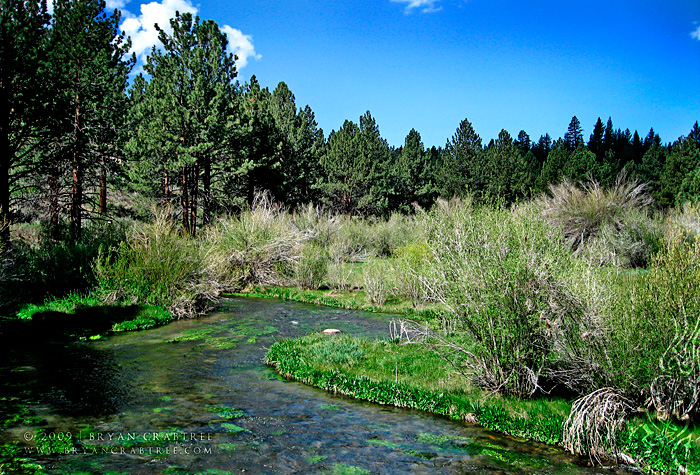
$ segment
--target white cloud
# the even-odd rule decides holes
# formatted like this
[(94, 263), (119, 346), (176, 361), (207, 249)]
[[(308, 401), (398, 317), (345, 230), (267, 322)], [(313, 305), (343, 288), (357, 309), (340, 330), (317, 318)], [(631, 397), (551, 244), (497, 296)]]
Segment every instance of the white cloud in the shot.
[(132, 39), (132, 48), (130, 52), (134, 52), (140, 61), (145, 61), (146, 57), (153, 46), (158, 46), (160, 43), (158, 39), (158, 32), (154, 25), (157, 24), (168, 33), (173, 33), (170, 24), (170, 19), (174, 17), (178, 10), (180, 13), (189, 12), (196, 15), (199, 10), (187, 0), (163, 0), (162, 3), (154, 2), (141, 5), (139, 17), (127, 11), (123, 11), (124, 20), (121, 25), (121, 29)]
[(693, 37), (695, 39), (700, 40), (700, 25), (698, 25), (696, 29), (692, 32), (691, 33), (691, 37)]
[(416, 9), (421, 9), (422, 13), (427, 13), (434, 12), (442, 10), (442, 7), (435, 6), (439, 0), (391, 0), (392, 2), (399, 3), (403, 3), (407, 4), (405, 9), (405, 13), (410, 13)]
[[(156, 22), (166, 33), (172, 33), (169, 20), (174, 17), (176, 12), (189, 12), (196, 16), (198, 9), (188, 0), (162, 0), (161, 4), (156, 1), (146, 4), (142, 4), (140, 8), (140, 15), (137, 16), (126, 11), (123, 12), (124, 18), (120, 28), (132, 39), (132, 52), (136, 54), (139, 60), (144, 63), (153, 46), (159, 47), (158, 32), (154, 26)], [(249, 58), (261, 59), (261, 55), (255, 52), (251, 36), (243, 34), (240, 30), (224, 25), (220, 30), (227, 35), (229, 43), (228, 51), (238, 56), (237, 69), (245, 67)], [(129, 1), (127, 0), (108, 0), (114, 3)]]
[(249, 35), (245, 35), (239, 30), (226, 25), (224, 25), (220, 30), (228, 36), (228, 52), (235, 54), (238, 58), (236, 65), (238, 70), (239, 70), (246, 66), (249, 58), (261, 59), (261, 55), (256, 53), (252, 41), (252, 37)]

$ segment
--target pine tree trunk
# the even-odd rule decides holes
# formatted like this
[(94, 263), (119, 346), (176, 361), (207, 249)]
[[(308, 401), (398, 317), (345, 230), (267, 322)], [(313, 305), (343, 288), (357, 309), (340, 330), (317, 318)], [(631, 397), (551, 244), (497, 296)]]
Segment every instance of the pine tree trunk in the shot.
[(169, 200), (170, 196), (170, 186), (169, 175), (167, 170), (164, 170), (164, 177), (163, 181), (164, 187), (163, 191), (165, 200)]
[(190, 233), (193, 237), (196, 233), (197, 211), (198, 189), (199, 179), (198, 181), (199, 170), (199, 166), (196, 162), (191, 168), (191, 186), (192, 188), (190, 200)]
[(186, 234), (190, 233), (189, 217), (189, 213), (188, 182), (188, 167), (183, 165), (182, 170), (182, 187), (181, 191), (183, 228), (183, 232)]
[(99, 205), (99, 214), (103, 215), (107, 215), (107, 174), (106, 167), (103, 156), (100, 161), (100, 176)]
[(0, 127), (0, 244), (9, 244), (10, 232), (9, 226), (11, 222), (10, 205), (10, 164), (15, 151), (11, 150), (7, 127)]
[(73, 154), (72, 165), (72, 177), (71, 210), (70, 220), (71, 224), (71, 230), (74, 237), (79, 238), (81, 234), (82, 222), (82, 202), (83, 194), (82, 165), (80, 145), (81, 140), (80, 115), (80, 96), (76, 94), (76, 102), (74, 120)]
[(209, 158), (205, 158), (203, 165), (203, 175), (202, 179), (203, 189), (202, 212), (202, 225), (208, 225), (211, 220), (211, 162)]
[(49, 205), (50, 227), (50, 234), (52, 239), (57, 240), (60, 238), (59, 227), (59, 185), (58, 170), (54, 167), (52, 167), (49, 172), (48, 180), (49, 188)]

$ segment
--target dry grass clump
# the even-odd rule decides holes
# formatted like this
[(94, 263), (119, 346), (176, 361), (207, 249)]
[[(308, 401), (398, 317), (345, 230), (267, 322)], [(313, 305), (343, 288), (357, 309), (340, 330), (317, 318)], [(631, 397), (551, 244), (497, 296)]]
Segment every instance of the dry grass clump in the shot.
[(244, 211), (238, 216), (220, 220), (207, 234), (209, 260), (215, 262), (214, 266), (227, 278), (235, 278), (239, 283), (239, 288), (249, 284), (280, 285), (290, 282), (299, 259), (300, 247), (310, 236), (295, 226), (289, 214), (273, 203), (268, 195), (258, 195), (251, 210)]
[(603, 459), (612, 459), (619, 463), (621, 455), (617, 445), (617, 433), (624, 425), (627, 418), (635, 409), (634, 403), (622, 395), (618, 390), (611, 388), (601, 388), (575, 401), (572, 407), (571, 413), (564, 426), (563, 446), (573, 454), (586, 454), (601, 465)]
[(645, 185), (629, 179), (622, 173), (611, 188), (604, 188), (594, 180), (578, 186), (566, 179), (558, 185), (550, 185), (550, 196), (543, 196), (537, 202), (550, 222), (560, 227), (569, 246), (577, 253), (587, 251), (587, 255), (592, 261), (599, 260), (601, 264), (612, 264), (624, 267), (645, 265), (659, 240), (661, 230), (653, 224), (647, 210), (653, 200), (647, 192)]

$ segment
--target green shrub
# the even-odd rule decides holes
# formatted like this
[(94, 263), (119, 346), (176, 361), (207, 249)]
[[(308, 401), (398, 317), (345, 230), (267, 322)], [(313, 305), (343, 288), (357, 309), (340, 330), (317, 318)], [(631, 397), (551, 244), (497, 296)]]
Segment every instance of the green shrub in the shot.
[(381, 306), (385, 304), (394, 286), (393, 277), (393, 269), (389, 261), (385, 259), (370, 259), (363, 264), (363, 283), (365, 292), (370, 303)]
[(318, 244), (308, 243), (301, 248), (300, 256), (296, 264), (295, 273), (296, 284), (305, 289), (318, 289), (324, 282), (328, 273), (328, 263), (329, 259), (326, 249)]
[(126, 238), (126, 228), (124, 222), (98, 226), (90, 225), (83, 229), (81, 237), (76, 239), (71, 237), (66, 228), (58, 240), (52, 239), (47, 231), (34, 229), (36, 240), (22, 239), (15, 240), (1, 257), (2, 261), (0, 273), (0, 279), (5, 280), (0, 287), (0, 305), (25, 302), (41, 302), (49, 298), (59, 298), (75, 292), (86, 292), (96, 284), (96, 278), (92, 268), (92, 262), (97, 256), (100, 248), (108, 248), (115, 247)]
[(435, 259), (427, 286), (433, 299), (443, 304), (456, 321), (456, 328), (471, 340), (471, 344), (461, 350), (456, 364), (462, 364), (477, 384), (487, 389), (528, 397), (540, 389), (544, 376), (570, 386), (581, 384), (580, 378), (589, 378), (593, 372), (591, 358), (581, 338), (585, 332), (593, 339), (597, 332), (587, 326), (594, 326), (585, 304), (574, 293), (570, 284), (573, 263), (564, 243), (551, 228), (535, 207), (527, 206), (512, 210), (479, 208), (464, 206), (438, 206), (431, 214), (428, 224), (428, 243)]
[(106, 301), (127, 301), (167, 307), (173, 315), (178, 317), (195, 315), (206, 307), (206, 301), (217, 293), (216, 282), (203, 280), (204, 264), (197, 241), (190, 237), (182, 235), (178, 225), (173, 222), (163, 213), (157, 213), (152, 223), (141, 225), (139, 229), (133, 231), (128, 240), (121, 243), (114, 253), (102, 249), (94, 263), (94, 267), (98, 282), (98, 291)]
[(396, 276), (398, 284), (399, 293), (407, 297), (411, 302), (414, 308), (428, 300), (428, 291), (425, 284), (432, 267), (433, 260), (429, 246), (424, 242), (411, 243), (394, 250), (394, 255), (397, 263)]
[(652, 260), (649, 272), (641, 275), (638, 282), (621, 295), (611, 310), (612, 363), (609, 371), (614, 377), (615, 385), (636, 398), (641, 403), (647, 403), (657, 411), (662, 418), (670, 416), (678, 420), (698, 419), (700, 408), (700, 293), (697, 289), (700, 281), (700, 237), (690, 240), (684, 232), (677, 232), (667, 238), (666, 244)]

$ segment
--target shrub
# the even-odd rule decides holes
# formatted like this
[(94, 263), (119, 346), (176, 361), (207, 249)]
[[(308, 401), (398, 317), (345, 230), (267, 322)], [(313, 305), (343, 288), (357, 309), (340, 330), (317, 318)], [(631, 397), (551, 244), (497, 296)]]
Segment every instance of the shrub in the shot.
[(352, 287), (351, 278), (353, 271), (351, 265), (342, 260), (331, 260), (327, 266), (327, 277), (326, 279), (328, 284), (332, 289), (341, 290), (348, 290)]
[(561, 228), (565, 238), (573, 250), (579, 253), (594, 243), (602, 255), (601, 261), (629, 265), (644, 265), (658, 240), (659, 235), (654, 231), (645, 209), (653, 200), (646, 192), (645, 186), (629, 180), (622, 173), (611, 188), (603, 188), (593, 180), (578, 187), (566, 179), (560, 185), (550, 185), (551, 196), (539, 198), (539, 204), (549, 221)]
[[(653, 259), (649, 272), (640, 276), (638, 283), (622, 295), (611, 310), (612, 366), (609, 371), (618, 387), (656, 410), (661, 418), (673, 417), (678, 420), (697, 419), (700, 411), (700, 294), (697, 290), (697, 284), (700, 280), (700, 238), (689, 240), (685, 233), (677, 232), (667, 238), (667, 243)], [(619, 367), (624, 367), (626, 371), (619, 371)]]
[(455, 317), (457, 328), (471, 339), (471, 343), (462, 349), (460, 362), (477, 384), (490, 390), (510, 393), (523, 397), (530, 396), (540, 389), (545, 375), (572, 385), (583, 375), (593, 372), (591, 356), (582, 342), (582, 335), (587, 334), (592, 340), (598, 333), (584, 303), (576, 297), (569, 282), (573, 264), (562, 240), (552, 233), (548, 224), (534, 207), (523, 207), (516, 210), (472, 208), (468, 205), (436, 207), (428, 221), (428, 242), (435, 260), (430, 280), (426, 283), (432, 298), (443, 304)]
[(58, 240), (53, 240), (45, 230), (36, 233), (36, 243), (26, 239), (15, 240), (1, 257), (5, 283), (0, 288), (0, 305), (20, 302), (40, 302), (50, 297), (60, 298), (74, 292), (84, 292), (93, 287), (97, 281), (92, 268), (92, 262), (97, 256), (100, 248), (115, 247), (126, 238), (126, 225), (119, 222), (100, 226), (89, 226), (84, 229), (80, 238), (72, 238), (66, 227)]
[(427, 291), (424, 281), (428, 278), (432, 265), (431, 251), (426, 242), (409, 243), (394, 250), (394, 254), (397, 263), (396, 276), (400, 293), (408, 298), (414, 308), (428, 300)]
[(220, 280), (237, 287), (243, 287), (250, 284), (281, 285), (290, 282), (294, 275), (294, 271), (299, 258), (300, 246), (307, 239), (293, 224), (288, 214), (274, 205), (265, 195), (257, 197), (252, 209), (242, 212), (238, 217), (223, 219), (208, 231), (206, 238), (207, 244), (207, 259), (208, 265)]
[(365, 292), (370, 303), (377, 305), (384, 305), (389, 297), (393, 284), (392, 273), (393, 269), (387, 260), (371, 259), (363, 264), (363, 281)]
[(307, 289), (318, 289), (323, 283), (328, 273), (328, 257), (327, 250), (318, 244), (308, 243), (301, 248), (300, 257), (296, 264), (295, 275), (296, 283), (301, 287)]
[(141, 225), (139, 229), (133, 231), (128, 240), (121, 243), (113, 253), (102, 248), (94, 264), (94, 268), (98, 283), (98, 291), (106, 301), (128, 301), (162, 306), (168, 308), (173, 315), (178, 317), (195, 315), (206, 307), (206, 302), (217, 294), (216, 286), (211, 282), (204, 282), (201, 278), (203, 274), (203, 261), (199, 247), (194, 239), (181, 234), (177, 225), (167, 217), (165, 212), (156, 213), (152, 223)]

